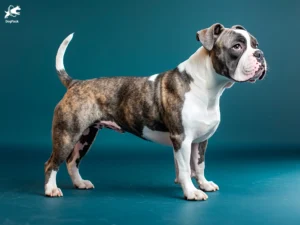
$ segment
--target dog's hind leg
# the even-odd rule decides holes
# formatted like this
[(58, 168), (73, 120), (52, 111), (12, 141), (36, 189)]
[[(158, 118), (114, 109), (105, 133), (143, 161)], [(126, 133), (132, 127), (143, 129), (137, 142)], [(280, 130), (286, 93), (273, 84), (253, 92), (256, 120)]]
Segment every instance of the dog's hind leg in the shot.
[(76, 144), (73, 151), (69, 156), (67, 160), (67, 166), (68, 172), (72, 180), (73, 184), (76, 188), (83, 189), (89, 189), (94, 188), (94, 185), (88, 180), (83, 180), (79, 172), (79, 164), (82, 158), (83, 158), (90, 148), (98, 132), (98, 129), (102, 129), (97, 124), (93, 124), (93, 125), (86, 129), (83, 133), (79, 140)]
[(52, 197), (60, 197), (63, 195), (61, 191), (57, 186), (56, 181), (56, 175), (58, 171), (59, 167), (68, 157), (72, 152), (77, 141), (79, 140), (80, 136), (85, 128), (82, 127), (87, 126), (81, 122), (78, 118), (78, 113), (72, 113), (65, 106), (65, 108), (60, 105), (58, 105), (54, 111), (54, 115), (52, 129), (52, 135), (53, 149), (52, 154), (48, 161), (45, 164), (45, 195)]
[(59, 197), (63, 196), (62, 191), (57, 186), (56, 181), (56, 177), (59, 167), (66, 159), (71, 152), (74, 147), (76, 137), (75, 137), (68, 132), (64, 130), (56, 130), (60, 128), (56, 128), (53, 132), (53, 151), (51, 156), (47, 162), (45, 164), (45, 194), (46, 196), (55, 197)]

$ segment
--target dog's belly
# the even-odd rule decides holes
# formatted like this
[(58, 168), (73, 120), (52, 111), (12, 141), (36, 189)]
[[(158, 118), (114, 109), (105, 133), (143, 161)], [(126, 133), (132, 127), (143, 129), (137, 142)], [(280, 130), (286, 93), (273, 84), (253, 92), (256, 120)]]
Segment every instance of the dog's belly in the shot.
[[(199, 143), (204, 141), (210, 138), (215, 132), (218, 126), (219, 122), (220, 121), (215, 121), (210, 124), (202, 123), (198, 123), (195, 121), (198, 126), (196, 127), (192, 126), (188, 129), (187, 130), (188, 135), (190, 135), (189, 138), (191, 138), (193, 143)], [(143, 130), (143, 138), (154, 142), (157, 143), (169, 146), (172, 146), (172, 143), (170, 139), (170, 133), (168, 132), (155, 131), (150, 129), (146, 126)]]
[(170, 139), (170, 135), (169, 132), (156, 131), (152, 130), (145, 126), (143, 129), (143, 137), (148, 140), (161, 144), (165, 145), (172, 146), (172, 143)]

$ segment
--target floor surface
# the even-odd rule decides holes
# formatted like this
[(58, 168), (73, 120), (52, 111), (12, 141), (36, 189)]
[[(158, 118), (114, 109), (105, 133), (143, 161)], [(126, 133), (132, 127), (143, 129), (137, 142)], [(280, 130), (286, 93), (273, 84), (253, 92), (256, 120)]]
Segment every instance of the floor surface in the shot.
[(227, 150), (215, 152), (213, 148), (207, 156), (206, 171), (206, 179), (215, 181), (220, 187), (220, 191), (208, 194), (208, 201), (194, 202), (184, 201), (180, 186), (174, 184), (174, 172), (172, 151), (133, 151), (128, 153), (118, 150), (112, 150), (108, 153), (94, 150), (89, 153), (81, 165), (81, 174), (86, 179), (90, 179), (97, 189), (91, 190), (77, 190), (73, 188), (70, 179), (67, 174), (65, 165), (62, 166), (58, 174), (58, 186), (63, 190), (64, 198), (48, 198), (43, 196), (43, 164), (50, 155), (50, 149), (21, 148), (3, 147), (0, 162), (0, 224), (10, 225), (17, 224), (112, 224), (118, 225), (125, 224), (176, 224), (180, 225), (227, 224), (236, 224), (240, 225), (249, 224), (300, 224), (300, 150), (294, 149), (276, 149), (271, 151), (266, 149), (248, 150), (243, 149)]

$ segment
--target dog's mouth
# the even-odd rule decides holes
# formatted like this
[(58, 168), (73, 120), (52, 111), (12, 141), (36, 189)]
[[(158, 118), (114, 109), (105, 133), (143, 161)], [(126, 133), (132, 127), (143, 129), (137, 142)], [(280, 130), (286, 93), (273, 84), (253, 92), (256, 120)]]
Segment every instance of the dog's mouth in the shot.
[(256, 74), (247, 81), (253, 83), (254, 83), (258, 80), (262, 80), (265, 77), (266, 71), (265, 65), (260, 65), (258, 69), (255, 73)]

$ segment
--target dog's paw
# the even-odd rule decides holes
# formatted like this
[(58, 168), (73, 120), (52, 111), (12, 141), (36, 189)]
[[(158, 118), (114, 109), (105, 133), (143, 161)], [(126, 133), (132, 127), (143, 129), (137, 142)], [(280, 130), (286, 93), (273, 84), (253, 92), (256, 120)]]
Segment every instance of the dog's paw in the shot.
[(74, 184), (75, 187), (79, 189), (93, 189), (95, 188), (91, 181), (87, 180), (81, 180), (75, 183)]
[(209, 192), (213, 192), (219, 190), (219, 186), (213, 182), (211, 181), (206, 181), (204, 182), (198, 181), (199, 186), (201, 190)]
[(195, 201), (203, 200), (207, 200), (208, 198), (208, 196), (202, 191), (198, 189), (194, 188), (194, 189), (187, 191), (184, 192), (184, 196), (186, 200), (197, 200)]
[(46, 186), (45, 194), (46, 196), (51, 197), (62, 197), (63, 195), (63, 194), (60, 188), (56, 187), (49, 187), (47, 188)]

